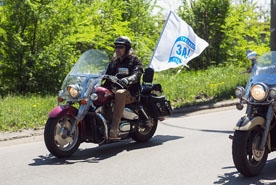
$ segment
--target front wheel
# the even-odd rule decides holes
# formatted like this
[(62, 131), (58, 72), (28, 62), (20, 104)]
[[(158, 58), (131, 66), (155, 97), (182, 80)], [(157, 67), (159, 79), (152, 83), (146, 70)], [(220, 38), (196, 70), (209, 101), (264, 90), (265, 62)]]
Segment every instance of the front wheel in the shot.
[(45, 126), (44, 133), (44, 138), (45, 144), (50, 153), (57, 157), (63, 158), (64, 157), (68, 157), (72, 155), (79, 147), (80, 143), (80, 138), (79, 129), (77, 126), (75, 129), (72, 136), (69, 136), (69, 133), (74, 123), (75, 119), (71, 116), (62, 116), (64, 117), (53, 118), (49, 118)]
[(155, 132), (157, 128), (158, 122), (158, 120), (151, 120), (151, 123), (143, 126), (138, 126), (138, 127), (134, 133), (133, 132), (132, 139), (133, 139), (137, 142), (145, 142), (151, 139)]
[(260, 127), (256, 127), (249, 131), (235, 131), (233, 139), (232, 148), (232, 155), (234, 163), (238, 171), (245, 176), (249, 177), (258, 175), (262, 170), (266, 162), (268, 155), (268, 150), (266, 146), (264, 150), (262, 150), (262, 151), (258, 149), (259, 144), (260, 144), (263, 132), (263, 131)]

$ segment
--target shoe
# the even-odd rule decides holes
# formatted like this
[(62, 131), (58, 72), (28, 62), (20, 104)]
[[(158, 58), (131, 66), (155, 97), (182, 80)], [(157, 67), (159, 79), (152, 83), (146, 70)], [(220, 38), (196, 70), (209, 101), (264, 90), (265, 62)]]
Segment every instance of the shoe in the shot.
[(109, 137), (108, 139), (112, 141), (120, 141), (122, 139), (118, 137)]
[(108, 139), (110, 140), (117, 141), (122, 139), (118, 137), (117, 138), (117, 133), (111, 129), (109, 133), (109, 135)]

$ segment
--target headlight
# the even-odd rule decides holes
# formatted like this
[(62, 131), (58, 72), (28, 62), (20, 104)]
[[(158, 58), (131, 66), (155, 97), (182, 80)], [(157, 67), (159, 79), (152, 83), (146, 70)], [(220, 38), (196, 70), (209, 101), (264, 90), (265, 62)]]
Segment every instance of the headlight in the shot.
[(276, 97), (276, 88), (274, 87), (275, 88), (271, 88), (269, 92), (269, 95), (272, 99)]
[(259, 84), (255, 84), (257, 85), (252, 86), (250, 90), (250, 92), (252, 96), (255, 100), (260, 101), (264, 100), (267, 96), (268, 92), (268, 89), (266, 85), (262, 84), (263, 85)]
[(245, 91), (243, 87), (239, 86), (235, 89), (235, 93), (236, 97), (240, 98), (244, 95)]
[(72, 98), (77, 98), (80, 94), (80, 89), (78, 85), (68, 85), (67, 88), (67, 90), (69, 94)]

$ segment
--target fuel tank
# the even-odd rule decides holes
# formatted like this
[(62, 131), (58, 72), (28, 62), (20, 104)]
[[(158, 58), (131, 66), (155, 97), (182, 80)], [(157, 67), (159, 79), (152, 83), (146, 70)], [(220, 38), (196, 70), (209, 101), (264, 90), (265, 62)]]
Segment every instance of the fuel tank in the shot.
[(97, 87), (95, 88), (95, 92), (98, 96), (98, 99), (95, 101), (94, 102), (95, 105), (100, 106), (98, 105), (103, 105), (111, 102), (111, 101), (114, 97), (114, 93), (107, 89), (108, 88), (101, 87)]

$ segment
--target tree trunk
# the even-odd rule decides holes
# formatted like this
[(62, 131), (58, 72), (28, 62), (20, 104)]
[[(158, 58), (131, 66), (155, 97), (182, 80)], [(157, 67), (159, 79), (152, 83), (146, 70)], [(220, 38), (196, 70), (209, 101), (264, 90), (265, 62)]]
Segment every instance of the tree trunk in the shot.
[(271, 0), (271, 27), (270, 25), (271, 29), (271, 51), (276, 51), (276, 0)]

